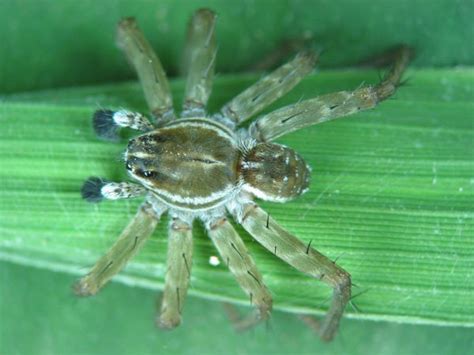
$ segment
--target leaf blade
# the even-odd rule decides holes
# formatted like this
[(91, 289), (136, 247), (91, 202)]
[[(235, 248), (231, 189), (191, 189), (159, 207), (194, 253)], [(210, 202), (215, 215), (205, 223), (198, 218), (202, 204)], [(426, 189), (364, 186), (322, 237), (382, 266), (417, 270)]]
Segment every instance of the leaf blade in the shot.
[[(354, 282), (368, 291), (355, 300), (365, 313), (358, 314), (348, 308), (348, 317), (416, 323), (474, 325), (474, 307), (467, 302), (474, 287), (473, 209), (473, 133), (469, 113), (473, 110), (472, 69), (456, 70), (420, 70), (412, 72), (414, 79), (411, 86), (401, 88), (396, 98), (369, 112), (295, 133), (279, 141), (296, 149), (314, 168), (311, 191), (290, 204), (261, 204), (286, 228), (321, 251), (334, 258), (353, 275)], [(96, 140), (89, 126), (90, 115), (98, 105), (130, 105), (130, 109), (144, 110), (144, 102), (137, 84), (106, 86), (4, 96), (0, 111), (0, 118), (4, 128), (0, 133), (1, 222), (0, 259), (79, 274), (110, 246), (137, 208), (139, 201), (124, 201), (93, 206), (80, 201), (79, 189), (83, 180), (92, 174), (118, 180), (126, 177), (119, 158), (125, 145), (112, 145)], [(283, 310), (313, 313), (325, 308), (324, 302), (329, 291), (324, 286), (293, 271), (261, 248), (239, 229), (275, 297), (275, 307)], [(224, 266), (211, 267), (207, 258), (216, 254), (201, 228), (195, 227), (196, 250), (191, 293), (204, 297), (249, 304)], [(117, 280), (152, 288), (162, 287), (165, 269), (166, 243), (166, 223), (162, 223), (144, 250)], [(366, 77), (376, 81), (375, 72), (335, 71), (310, 77), (288, 96), (273, 106), (278, 107), (307, 95), (356, 86)], [(251, 81), (251, 77), (234, 76), (217, 80), (211, 107), (215, 109)], [(178, 103), (184, 83), (178, 80), (171, 85)]]

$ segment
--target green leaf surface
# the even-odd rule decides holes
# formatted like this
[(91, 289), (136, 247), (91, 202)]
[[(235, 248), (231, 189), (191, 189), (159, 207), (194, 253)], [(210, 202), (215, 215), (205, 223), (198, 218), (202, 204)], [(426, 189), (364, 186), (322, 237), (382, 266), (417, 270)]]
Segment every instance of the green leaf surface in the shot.
[[(346, 317), (417, 323), (474, 326), (474, 271), (473, 207), (474, 183), (474, 143), (472, 126), (474, 70), (470, 69), (451, 70), (412, 70), (407, 75), (410, 79), (408, 85), (401, 87), (395, 98), (383, 103), (374, 110), (291, 134), (279, 141), (297, 149), (313, 168), (313, 179), (310, 191), (295, 201), (284, 204), (261, 203), (263, 207), (286, 228), (333, 259), (350, 272), (357, 287), (355, 293), (363, 292), (355, 300), (362, 313), (348, 307)], [(0, 259), (81, 275), (110, 246), (138, 207), (139, 201), (119, 201), (90, 205), (81, 200), (79, 190), (83, 180), (92, 174), (118, 180), (127, 178), (120, 158), (126, 144), (112, 144), (96, 140), (90, 126), (91, 113), (98, 107), (124, 107), (145, 112), (145, 104), (136, 82), (104, 86), (4, 96), (0, 107), (0, 180)], [(275, 308), (280, 310), (317, 313), (327, 308), (328, 287), (296, 272), (261, 247), (239, 228), (273, 295)], [(190, 294), (214, 300), (227, 300), (245, 305), (249, 303), (224, 265), (211, 266), (208, 261), (216, 252), (197, 222), (195, 228), (195, 254)], [(165, 268), (167, 222), (163, 221), (140, 254), (116, 280), (153, 289), (162, 287)], [(377, 82), (378, 73), (371, 71), (330, 71), (311, 76), (287, 96), (276, 103), (274, 107), (335, 90), (355, 88), (363, 82)], [(216, 109), (258, 77), (224, 76), (217, 80), (211, 100), (211, 111)], [(181, 101), (184, 84), (181, 80), (171, 83), (176, 103)]]
[(187, 22), (192, 12), (201, 7), (208, 7), (218, 12), (217, 35), (219, 50), (217, 68), (219, 73), (245, 70), (270, 52), (283, 40), (306, 37), (313, 37), (315, 46), (325, 51), (320, 63), (325, 67), (346, 66), (400, 43), (409, 44), (417, 50), (417, 57), (413, 65), (425, 67), (435, 66), (474, 65), (474, 25), (472, 19), (474, 4), (471, 0), (357, 0), (328, 1), (324, 0), (259, 0), (255, 1), (201, 0), (62, 0), (0, 0), (0, 93), (118, 81), (135, 78), (117, 49), (114, 40), (116, 23), (122, 17), (135, 16), (146, 35), (156, 49), (168, 74), (176, 75), (181, 59)]

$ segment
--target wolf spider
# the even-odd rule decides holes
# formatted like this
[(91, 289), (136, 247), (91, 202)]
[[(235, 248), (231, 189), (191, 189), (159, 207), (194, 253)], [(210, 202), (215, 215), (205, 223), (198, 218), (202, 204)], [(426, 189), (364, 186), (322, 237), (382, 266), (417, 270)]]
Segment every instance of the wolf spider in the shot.
[(137, 73), (153, 118), (153, 124), (141, 114), (124, 110), (98, 110), (93, 117), (93, 127), (100, 138), (117, 140), (119, 128), (128, 127), (145, 133), (129, 141), (124, 157), (129, 176), (139, 183), (111, 182), (94, 176), (86, 180), (81, 190), (83, 198), (91, 202), (145, 196), (145, 201), (114, 245), (75, 286), (75, 293), (83, 296), (94, 295), (136, 254), (153, 232), (161, 216), (167, 211), (170, 216), (165, 284), (157, 325), (165, 329), (179, 326), (192, 266), (192, 224), (194, 219), (201, 220), (220, 255), (258, 311), (239, 323), (242, 328), (269, 317), (272, 307), (272, 298), (254, 262), (242, 240), (228, 220), (229, 215), (264, 247), (294, 268), (327, 284), (334, 289), (328, 313), (318, 327), (322, 339), (331, 340), (336, 332), (345, 307), (351, 296), (351, 276), (334, 262), (290, 234), (254, 202), (255, 198), (277, 202), (286, 202), (308, 191), (311, 169), (297, 152), (285, 146), (271, 142), (281, 136), (302, 128), (372, 108), (394, 93), (409, 59), (409, 49), (402, 46), (395, 56), (394, 65), (378, 85), (361, 87), (353, 91), (343, 91), (312, 98), (279, 109), (259, 117), (246, 129), (238, 126), (284, 95), (312, 71), (318, 56), (313, 51), (302, 51), (292, 60), (268, 74), (224, 105), (218, 113), (209, 115), (205, 108), (211, 91), (216, 55), (215, 14), (206, 8), (194, 13), (190, 22), (185, 52), (187, 80), (181, 116), (175, 116), (169, 85), (159, 60), (132, 17), (119, 21), (117, 35), (118, 44)]

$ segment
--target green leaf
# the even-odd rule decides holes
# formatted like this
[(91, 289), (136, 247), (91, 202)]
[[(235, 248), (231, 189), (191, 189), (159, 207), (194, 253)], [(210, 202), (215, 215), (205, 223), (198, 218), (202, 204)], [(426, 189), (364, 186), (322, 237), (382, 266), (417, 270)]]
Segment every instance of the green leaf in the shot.
[[(374, 110), (297, 132), (279, 141), (299, 151), (313, 168), (313, 181), (309, 192), (293, 202), (282, 204), (261, 203), (263, 207), (287, 229), (339, 263), (350, 272), (357, 287), (354, 293), (364, 292), (354, 300), (362, 313), (347, 307), (347, 317), (417, 323), (474, 326), (474, 305), (471, 301), (474, 284), (473, 204), (474, 186), (474, 143), (472, 126), (474, 70), (470, 69), (451, 70), (416, 70), (408, 73), (409, 84), (400, 88), (396, 98), (383, 103)], [(125, 144), (111, 144), (96, 140), (90, 127), (90, 116), (97, 107), (124, 107), (145, 112), (144, 100), (136, 82), (104, 86), (4, 96), (0, 109), (2, 128), (0, 132), (0, 200), (0, 259), (81, 275), (110, 246), (138, 207), (139, 201), (121, 201), (90, 205), (81, 200), (79, 190), (83, 180), (92, 175), (118, 180), (126, 177), (121, 157)], [(328, 287), (293, 270), (261, 247), (239, 228), (274, 297), (274, 307), (281, 310), (316, 313), (327, 308)], [(197, 222), (195, 229), (195, 254), (190, 294), (214, 300), (226, 300), (247, 305), (247, 300), (224, 265), (210, 266), (208, 259), (217, 253)], [(151, 288), (162, 288), (166, 251), (166, 221), (163, 221), (141, 253), (115, 280)], [(377, 73), (370, 71), (333, 71), (311, 76), (274, 107), (335, 90), (355, 88), (362, 82), (377, 82)], [(227, 76), (217, 79), (210, 111), (216, 109), (258, 77)], [(176, 104), (180, 102), (184, 85), (181, 80), (171, 83)]]

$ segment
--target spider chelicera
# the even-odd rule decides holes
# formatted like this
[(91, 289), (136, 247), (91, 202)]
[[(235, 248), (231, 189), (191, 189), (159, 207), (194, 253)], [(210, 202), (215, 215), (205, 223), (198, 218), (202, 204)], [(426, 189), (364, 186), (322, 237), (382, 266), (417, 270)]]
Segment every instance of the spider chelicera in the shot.
[(308, 190), (311, 169), (297, 152), (285, 146), (271, 142), (281, 136), (304, 127), (345, 116), (371, 108), (394, 93), (409, 59), (409, 49), (403, 46), (398, 51), (392, 68), (378, 85), (361, 87), (353, 91), (341, 91), (298, 102), (259, 117), (246, 129), (238, 127), (291, 89), (313, 69), (318, 56), (312, 51), (301, 51), (295, 58), (264, 77), (227, 103), (217, 114), (209, 115), (205, 109), (211, 91), (216, 53), (215, 33), (215, 14), (206, 8), (195, 12), (190, 22), (185, 52), (187, 79), (183, 108), (180, 116), (176, 118), (168, 83), (160, 61), (132, 18), (126, 18), (118, 23), (117, 42), (138, 75), (153, 118), (153, 124), (141, 114), (127, 111), (98, 110), (93, 117), (93, 125), (98, 137), (116, 141), (119, 127), (127, 127), (145, 132), (130, 140), (124, 157), (129, 176), (139, 183), (112, 182), (96, 177), (87, 178), (82, 188), (82, 196), (90, 202), (145, 196), (145, 201), (114, 245), (75, 286), (76, 293), (84, 296), (96, 294), (138, 251), (153, 232), (161, 216), (167, 212), (170, 217), (166, 277), (160, 312), (156, 322), (163, 328), (172, 328), (179, 325), (192, 267), (192, 223), (195, 218), (201, 220), (220, 255), (258, 311), (240, 323), (243, 327), (268, 318), (272, 308), (272, 298), (253, 260), (240, 237), (228, 220), (229, 215), (269, 251), (298, 270), (324, 282), (334, 289), (329, 310), (319, 327), (320, 337), (327, 341), (334, 337), (345, 307), (351, 296), (351, 275), (326, 257), (285, 230), (254, 202), (255, 198), (284, 203)]

